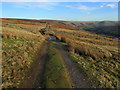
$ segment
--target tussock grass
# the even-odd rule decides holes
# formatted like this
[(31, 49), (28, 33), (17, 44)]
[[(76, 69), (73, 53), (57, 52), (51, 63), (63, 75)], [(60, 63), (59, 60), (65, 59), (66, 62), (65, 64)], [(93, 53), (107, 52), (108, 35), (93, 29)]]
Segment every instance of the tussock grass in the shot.
[[(90, 80), (98, 86), (104, 88), (115, 88), (119, 87), (120, 82), (120, 69), (119, 71), (120, 63), (120, 59), (118, 50), (120, 41), (118, 40), (90, 33), (83, 30), (79, 30), (79, 31), (73, 29), (61, 23), (61, 24), (52, 23), (51, 26), (52, 26), (50, 30), (62, 41), (66, 43), (66, 45), (65, 43), (67, 49), (71, 54), (73, 58), (76, 63), (86, 74)], [(3, 57), (3, 82), (2, 86), (6, 88), (7, 87), (20, 87), (21, 84), (24, 79), (26, 74), (30, 68), (34, 60), (37, 55), (37, 52), (42, 45), (43, 40), (44, 42), (44, 37), (39, 33), (38, 32), (41, 28), (45, 27), (46, 23), (40, 23), (40, 21), (33, 20), (11, 19), (13, 20), (7, 19), (0, 19), (1, 20), (2, 20), (3, 33), (0, 33), (2, 35), (3, 43), (2, 47), (3, 49), (2, 53)], [(53, 75), (51, 74), (48, 75), (49, 76), (53, 78), (48, 78), (46, 74), (46, 77), (47, 87), (65, 87), (70, 85), (66, 84), (61, 84), (65, 79), (66, 81), (66, 77), (65, 76), (64, 80), (59, 81), (60, 79), (54, 81), (55, 77), (59, 75), (58, 73)], [(56, 58), (60, 59), (58, 54), (54, 54), (55, 57), (50, 57), (51, 61), (49, 60), (47, 62), (51, 64), (46, 67), (50, 70), (53, 70), (49, 68), (54, 68), (53, 66), (57, 67), (56, 63), (57, 64), (62, 63), (60, 62), (58, 63), (57, 61), (53, 62), (55, 60), (51, 59), (53, 58), (57, 60)], [(50, 55), (58, 52), (55, 49), (51, 47), (54, 50), (49, 50), (53, 52)], [(54, 71), (48, 71), (47, 75), (50, 72), (54, 74)], [(64, 70), (60, 72), (60, 77), (61, 76), (62, 76), (61, 72), (65, 71)], [(68, 74), (62, 73), (66, 76)], [(60, 82), (57, 85), (56, 82)], [(63, 83), (70, 82), (68, 81), (67, 81)], [(46, 34), (46, 38), (48, 37)], [(55, 69), (56, 71), (57, 73), (57, 69)], [(53, 81), (50, 80), (53, 79)]]
[(71, 58), (72, 56), (74, 63), (75, 61), (77, 66), (78, 64), (81, 70), (82, 69), (83, 71), (92, 83), (98, 87), (103, 88), (119, 88), (119, 82), (120, 84), (119, 79), (120, 75), (119, 74), (119, 63), (113, 59), (108, 58), (104, 59), (101, 59), (95, 60), (92, 58), (88, 56), (87, 57), (83, 56), (78, 56), (80, 55), (71, 53)]
[(120, 80), (120, 73), (119, 75), (120, 70), (119, 69), (120, 65), (119, 52), (118, 53), (119, 43), (120, 41), (111, 38), (100, 36), (96, 34), (92, 34), (88, 32), (82, 31), (81, 31), (62, 29), (58, 28), (60, 29), (54, 29), (55, 34), (56, 36), (67, 44), (67, 50), (70, 52), (73, 59), (76, 63), (84, 72), (92, 83), (96, 85), (97, 87), (106, 88), (119, 88)]
[(66, 34), (62, 33), (57, 33), (59, 34), (55, 34), (59, 37), (65, 38), (65, 39), (69, 46), (67, 46), (72, 48), (75, 49), (74, 51), (77, 49), (79, 53), (86, 55), (88, 55), (92, 56), (92, 57), (97, 59), (98, 58), (103, 58), (112, 57), (112, 54), (110, 53), (114, 53), (112, 51), (118, 52), (118, 41), (114, 41), (113, 39), (113, 42), (108, 40), (100, 40), (102, 39), (98, 40), (96, 38), (96, 40), (93, 38), (82, 37), (78, 37), (73, 35), (71, 35), (64, 33)]
[[(38, 52), (42, 46), (42, 44), (44, 41), (44, 37), (39, 33), (35, 34), (31, 32), (28, 29), (28, 31), (15, 27), (9, 27), (8, 25), (4, 26), (3, 24), (2, 35), (2, 88), (8, 88), (17, 87), (15, 88), (21, 87), (21, 86), (28, 74), (29, 74), (33, 64), (36, 60), (38, 56)], [(6, 19), (6, 23), (13, 23), (13, 21), (7, 20)], [(15, 20), (14, 24), (16, 22)], [(28, 25), (30, 24), (29, 22)], [(27, 25), (26, 27), (28, 27)]]

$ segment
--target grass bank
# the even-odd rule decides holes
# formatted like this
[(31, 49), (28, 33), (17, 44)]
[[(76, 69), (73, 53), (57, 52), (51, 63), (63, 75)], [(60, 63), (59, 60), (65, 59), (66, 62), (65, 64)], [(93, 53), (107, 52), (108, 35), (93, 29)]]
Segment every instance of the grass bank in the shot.
[(118, 70), (118, 68), (119, 64), (117, 62), (116, 64), (114, 68), (111, 67), (106, 64), (108, 64), (114, 66), (114, 63), (117, 61), (115, 61), (112, 59), (107, 59), (107, 58), (103, 60), (99, 59), (101, 60), (95, 60), (90, 57), (83, 56), (77, 55), (79, 54), (70, 53), (70, 54), (72, 58), (72, 59), (81, 70), (83, 70), (84, 73), (92, 84), (95, 86), (102, 88), (119, 88), (119, 82), (120, 84), (119, 79), (119, 73), (114, 70)]
[(16, 87), (14, 88), (19, 88), (27, 77), (32, 67), (34, 62), (36, 62), (36, 58), (37, 60), (39, 50), (43, 44), (44, 40), (44, 36), (43, 38), (42, 35), (38, 34), (35, 34), (30, 32), (15, 28), (5, 27), (3, 25), (2, 36), (2, 84), (2, 88), (11, 88)]
[[(98, 59), (96, 60), (89, 56), (81, 55), (78, 54), (74, 52), (69, 52), (70, 57), (72, 58), (71, 60), (76, 63), (76, 65), (83, 73), (89, 81), (89, 83), (90, 81), (93, 87), (108, 88), (119, 88), (119, 82), (120, 84), (119, 79), (120, 75), (119, 74), (119, 62), (118, 58), (119, 58), (117, 55), (113, 54), (113, 58), (108, 58)], [(66, 43), (62, 43), (60, 44), (64, 47), (63, 48), (67, 50), (67, 45)]]

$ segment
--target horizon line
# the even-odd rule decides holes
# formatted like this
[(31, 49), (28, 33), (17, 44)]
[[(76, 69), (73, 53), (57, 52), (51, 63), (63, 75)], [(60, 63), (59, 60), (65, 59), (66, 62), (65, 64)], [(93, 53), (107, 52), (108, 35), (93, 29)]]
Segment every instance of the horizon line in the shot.
[[(70, 20), (57, 19), (42, 19), (30, 18), (0, 18), (1, 19), (20, 19), (33, 20), (46, 20), (59, 21), (74, 21), (79, 22), (80, 20)], [(85, 21), (90, 21), (92, 22), (93, 21), (120, 21), (118, 20), (86, 20)], [(80, 21), (84, 21), (84, 20), (82, 20)]]

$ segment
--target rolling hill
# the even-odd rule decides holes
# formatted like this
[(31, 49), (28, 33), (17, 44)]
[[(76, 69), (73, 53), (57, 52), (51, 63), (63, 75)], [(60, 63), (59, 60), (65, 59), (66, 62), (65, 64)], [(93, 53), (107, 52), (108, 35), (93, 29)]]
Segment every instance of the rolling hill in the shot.
[[(84, 74), (86, 78), (85, 77), (86, 81), (88, 81), (96, 87), (103, 88), (119, 88), (120, 80), (120, 69), (119, 71), (120, 63), (120, 58), (119, 56), (120, 52), (118, 51), (119, 45), (119, 39), (110, 38), (109, 35), (114, 37), (120, 37), (117, 33), (117, 26), (118, 22), (110, 21), (106, 21), (86, 22), (70, 21), (48, 20), (41, 20), (19, 19), (9, 19), (3, 18), (5, 19), (0, 19), (2, 22), (2, 34), (1, 32), (2, 40), (2, 79), (3, 77), (2, 83), (2, 87), (5, 88), (21, 88), (23, 84), (26, 79), (30, 75), (35, 67), (35, 62), (39, 62), (36, 60), (41, 60), (40, 58), (38, 59), (38, 58), (43, 51), (42, 50), (43, 46), (47, 45), (48, 47), (47, 59), (43, 60), (43, 61), (47, 62), (45, 65), (45, 72), (42, 78), (43, 78), (45, 82), (43, 82), (45, 88), (50, 87), (54, 87), (59, 88), (59, 86), (64, 86), (64, 88), (68, 88), (71, 87), (71, 83), (72, 81), (68, 78), (70, 73), (68, 73), (66, 65), (67, 64), (63, 62), (64, 60), (62, 56), (63, 55), (64, 55), (70, 58), (71, 63), (76, 66), (70, 66), (72, 67), (76, 67), (80, 72)], [(47, 41), (46, 39), (50, 37), (50, 33), (58, 38), (58, 41)], [(39, 32), (41, 29), (45, 29), (45, 35), (43, 35)], [(59, 50), (64, 50), (67, 54), (59, 53), (62, 52)], [(74, 77), (79, 77), (79, 75), (75, 75), (74, 73)], [(61, 78), (60, 80), (58, 76), (62, 77)], [(47, 23), (49, 27), (46, 27)], [(61, 84), (63, 83), (67, 84), (65, 85)], [(108, 35), (108, 36), (102, 36), (104, 35)], [(103, 34), (103, 35), (99, 35), (99, 34)], [(42, 85), (39, 86), (42, 87)], [(66, 82), (64, 81), (67, 80)]]
[(111, 36), (119, 38), (120, 36), (118, 30), (118, 29), (120, 26), (118, 25), (118, 21), (83, 21), (85, 22), (77, 21), (60, 21), (58, 22), (57, 20), (57, 23), (62, 23), (60, 24), (66, 25), (72, 28), (79, 30), (85, 30), (93, 33), (106, 35), (107, 36)]

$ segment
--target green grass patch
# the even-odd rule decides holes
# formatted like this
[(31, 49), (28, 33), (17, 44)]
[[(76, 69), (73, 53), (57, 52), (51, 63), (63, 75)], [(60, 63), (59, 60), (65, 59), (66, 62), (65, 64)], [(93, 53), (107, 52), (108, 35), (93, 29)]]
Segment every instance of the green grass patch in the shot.
[(71, 88), (71, 82), (66, 69), (63, 61), (59, 53), (56, 48), (55, 48), (53, 43), (49, 42), (48, 45), (49, 46), (48, 51), (47, 63), (45, 69), (45, 75), (44, 73), (45, 80), (44, 84), (45, 88)]
[(60, 43), (65, 51), (66, 49), (67, 51), (67, 43), (61, 42)]
[(2, 41), (8, 43), (13, 44), (17, 41), (25, 41), (22, 39), (7, 39), (3, 38)]

